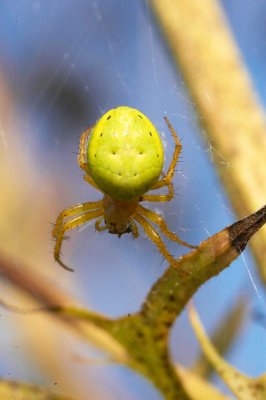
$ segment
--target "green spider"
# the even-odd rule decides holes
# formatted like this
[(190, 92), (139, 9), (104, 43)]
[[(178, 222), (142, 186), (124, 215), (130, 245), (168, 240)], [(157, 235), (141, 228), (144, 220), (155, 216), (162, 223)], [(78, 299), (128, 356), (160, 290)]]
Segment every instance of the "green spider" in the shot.
[[(157, 225), (163, 234), (170, 239), (184, 246), (191, 248), (195, 247), (183, 241), (175, 234), (169, 230), (162, 216), (140, 204), (142, 202), (161, 202), (170, 201), (174, 195), (172, 180), (175, 168), (181, 149), (181, 144), (175, 131), (167, 118), (164, 118), (175, 142), (175, 148), (171, 162), (166, 174), (162, 173), (164, 154), (162, 143), (159, 135), (155, 127), (147, 117), (137, 109), (122, 106), (105, 113), (94, 126), (83, 133), (80, 140), (78, 160), (79, 166), (85, 171), (84, 180), (104, 195), (101, 201), (82, 203), (66, 209), (61, 212), (56, 221), (52, 234), (56, 241), (54, 252), (54, 258), (66, 270), (74, 271), (63, 263), (60, 257), (60, 252), (65, 232), (82, 225), (96, 218), (95, 227), (97, 231), (107, 230), (111, 233), (120, 236), (126, 233), (132, 233), (135, 239), (139, 236), (137, 223), (142, 227), (146, 234), (158, 248), (161, 253), (172, 265), (176, 265), (176, 261), (166, 247), (154, 226)], [(164, 194), (146, 194), (147, 191), (163, 188), (167, 187), (168, 193)]]

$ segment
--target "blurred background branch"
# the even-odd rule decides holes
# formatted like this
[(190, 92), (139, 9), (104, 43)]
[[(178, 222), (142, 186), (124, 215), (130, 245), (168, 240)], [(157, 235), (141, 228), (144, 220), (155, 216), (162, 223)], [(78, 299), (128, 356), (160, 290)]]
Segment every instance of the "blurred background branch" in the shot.
[[(237, 214), (241, 218), (253, 212), (265, 204), (266, 194), (266, 127), (265, 118), (259, 101), (254, 91), (250, 78), (242, 60), (222, 10), (217, 0), (180, 0), (176, 1), (168, 0), (151, 0), (152, 5), (170, 48), (188, 86), (198, 112), (200, 122), (204, 128), (211, 147), (216, 167)], [(253, 252), (258, 264), (261, 278), (266, 285), (266, 228), (264, 227), (250, 242)]]
[(41, 388), (36, 385), (26, 384), (20, 382), (10, 381), (0, 381), (0, 396), (1, 400), (13, 400), (17, 399), (22, 400), (75, 400), (67, 396), (53, 394), (51, 391), (47, 390)]

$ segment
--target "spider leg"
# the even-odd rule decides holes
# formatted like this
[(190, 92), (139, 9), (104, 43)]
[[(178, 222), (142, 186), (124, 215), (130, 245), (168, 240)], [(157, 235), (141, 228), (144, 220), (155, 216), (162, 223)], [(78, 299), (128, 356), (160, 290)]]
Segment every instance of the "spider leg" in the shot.
[(166, 258), (169, 263), (174, 266), (178, 266), (179, 265), (177, 262), (173, 257), (168, 251), (166, 247), (158, 233), (155, 229), (142, 215), (137, 212), (132, 217), (140, 224), (147, 235), (157, 247), (162, 255)]
[[(166, 183), (166, 184), (171, 181), (174, 175), (175, 169), (182, 147), (181, 143), (173, 127), (167, 117), (165, 116), (164, 118), (175, 142), (175, 149), (173, 155), (172, 160), (169, 167), (165, 177), (161, 180)], [(156, 185), (161, 185), (159, 180), (155, 186), (160, 187), (164, 186), (165, 185), (159, 186)]]
[(89, 202), (78, 204), (72, 207), (66, 209), (61, 212), (58, 216), (54, 227), (52, 233), (52, 235), (55, 239), (60, 229), (64, 219), (70, 217), (79, 215), (90, 210), (97, 209), (102, 207), (102, 200), (94, 202)]
[(153, 189), (157, 189), (166, 186), (172, 179), (174, 175), (175, 169), (182, 147), (181, 143), (173, 127), (167, 117), (165, 116), (164, 118), (175, 142), (175, 148), (171, 162), (167, 172), (164, 178), (156, 182), (154, 186), (153, 185)]
[(88, 173), (87, 171), (86, 175), (83, 176), (83, 179), (97, 190), (102, 193), (104, 192), (97, 186), (97, 185), (92, 178)]
[(90, 127), (82, 134), (80, 139), (79, 150), (78, 161), (80, 168), (84, 170), (87, 174), (88, 173), (87, 154), (86, 149), (87, 151), (87, 147), (88, 137), (92, 129), (92, 127)]
[(146, 208), (140, 205), (139, 204), (137, 211), (146, 218), (150, 220), (154, 223), (159, 227), (163, 234), (171, 240), (176, 242), (182, 245), (183, 246), (194, 249), (195, 248), (197, 248), (197, 246), (192, 245), (182, 240), (174, 233), (170, 231), (169, 230), (166, 223), (162, 217), (162, 216), (158, 214), (153, 211)]
[(108, 227), (106, 225), (100, 226), (102, 221), (104, 220), (104, 219), (103, 215), (102, 217), (98, 218), (95, 223), (95, 229), (100, 232), (108, 229)]
[(79, 147), (78, 163), (81, 169), (85, 170), (86, 175), (83, 176), (84, 180), (96, 189), (101, 192), (102, 192), (89, 174), (88, 170), (87, 155), (87, 146), (89, 134), (90, 134), (93, 127), (90, 127), (81, 135)]
[(104, 209), (100, 208), (99, 209), (92, 211), (88, 211), (81, 215), (76, 217), (74, 217), (67, 221), (63, 223), (57, 231), (56, 234), (56, 242), (54, 252), (54, 257), (57, 262), (64, 268), (70, 271), (74, 270), (68, 267), (61, 261), (60, 254), (61, 247), (65, 232), (72, 229), (84, 224), (89, 221), (96, 218), (101, 216), (103, 214), (103, 210)]
[(175, 148), (172, 159), (170, 165), (166, 174), (162, 179), (158, 180), (150, 190), (155, 190), (167, 186), (168, 190), (168, 194), (156, 195), (143, 195), (140, 200), (146, 201), (159, 202), (170, 201), (174, 196), (174, 191), (172, 181), (174, 175), (175, 169), (182, 147), (181, 143), (175, 131), (167, 117), (164, 117), (168, 127), (174, 139), (175, 143)]
[[(158, 181), (163, 183), (163, 185), (159, 187), (167, 186), (168, 192), (167, 194), (155, 194), (153, 195), (145, 194), (141, 196), (141, 200), (140, 201), (160, 202), (164, 202), (169, 201), (174, 197), (174, 188), (172, 182), (164, 183), (162, 179), (161, 181)], [(153, 187), (149, 190), (153, 190), (158, 189), (157, 187)]]
[(131, 218), (129, 219), (131, 226), (131, 231), (133, 235), (134, 238), (137, 238), (139, 235), (137, 224), (135, 222), (133, 218)]

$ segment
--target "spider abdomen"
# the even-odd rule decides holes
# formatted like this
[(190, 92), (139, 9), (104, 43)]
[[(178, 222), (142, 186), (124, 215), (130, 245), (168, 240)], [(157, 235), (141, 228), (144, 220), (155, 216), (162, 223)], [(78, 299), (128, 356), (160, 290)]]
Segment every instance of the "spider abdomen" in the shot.
[(118, 199), (131, 199), (144, 193), (151, 188), (158, 179), (162, 171), (164, 154), (161, 139), (156, 129), (147, 117), (138, 110), (127, 107), (118, 107), (118, 108), (108, 111), (95, 125), (91, 132), (87, 152), (89, 173), (100, 189), (111, 196)]

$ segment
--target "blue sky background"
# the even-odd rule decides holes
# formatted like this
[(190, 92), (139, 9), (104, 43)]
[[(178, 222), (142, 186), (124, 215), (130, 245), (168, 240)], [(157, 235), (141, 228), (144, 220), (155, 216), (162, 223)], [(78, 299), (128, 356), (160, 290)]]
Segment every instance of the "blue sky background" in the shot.
[[(27, 157), (35, 162), (34, 177), (41, 185), (45, 178), (53, 180), (58, 201), (56, 208), (49, 204), (49, 220), (45, 229), (50, 230), (49, 221), (54, 221), (60, 210), (76, 203), (98, 199), (98, 194), (84, 182), (76, 160), (78, 141), (83, 130), (94, 123), (100, 115), (109, 109), (121, 105), (136, 107), (149, 116), (163, 136), (166, 147), (166, 164), (170, 160), (174, 145), (162, 117), (167, 115), (181, 137), (183, 146), (182, 159), (175, 177), (176, 197), (172, 202), (159, 207), (170, 227), (184, 239), (195, 244), (236, 220), (216, 173), (212, 161), (213, 148), (203, 138), (193, 104), (150, 11), (149, 2), (137, 0), (96, 0), (92, 2), (81, 0), (9, 1), (3, 0), (1, 4), (0, 23), (0, 40), (1, 70), (14, 96), (16, 121)], [(64, 254), (66, 262), (76, 269), (71, 278), (52, 262), (52, 242), (43, 243), (51, 257), (48, 271), (57, 268), (61, 287), (67, 287), (81, 301), (97, 311), (116, 316), (137, 310), (149, 289), (167, 265), (150, 242), (143, 235), (141, 240), (134, 240), (128, 235), (119, 239), (112, 235), (95, 233), (93, 224), (72, 235), (71, 241), (64, 244)], [(248, 312), (244, 327), (236, 344), (227, 356), (228, 360), (244, 372), (254, 376), (266, 371), (266, 330), (252, 320), (251, 313), (255, 308), (265, 312), (265, 296), (258, 280), (251, 254), (247, 250), (232, 266), (200, 289), (196, 296), (196, 305), (209, 333), (241, 294), (249, 299)], [(251, 2), (247, 0), (224, 0), (222, 4), (257, 91), (264, 105), (266, 101), (265, 71), (266, 67), (266, 3), (262, 0)], [(95, 372), (94, 367), (82, 366), (84, 375), (97, 376), (100, 385), (111, 385), (116, 400), (123, 399), (125, 391), (130, 399), (160, 399), (159, 395), (144, 380), (121, 367), (103, 367)], [(197, 349), (197, 344), (185, 314), (177, 322), (171, 337), (171, 349), (176, 360), (188, 366), (193, 362)], [(28, 359), (18, 348), (15, 353), (16, 363), (10, 355), (9, 349), (5, 348), (0, 365), (1, 376), (43, 382), (33, 363), (28, 362), (26, 370), (18, 366), (20, 357), (27, 363)], [(168, 242), (169, 249), (177, 256), (187, 251)], [(30, 201), (33, 208), (41, 195), (37, 189)], [(221, 156), (221, 163), (227, 163)]]

